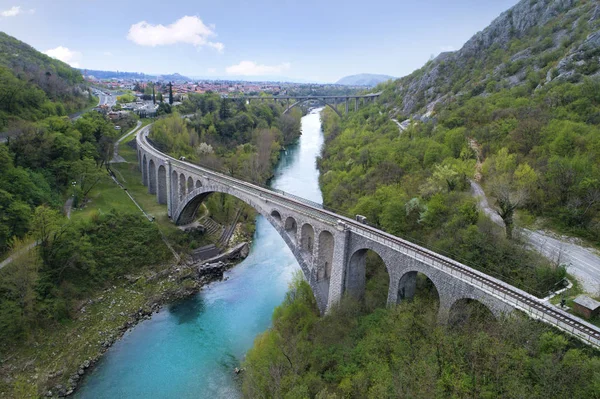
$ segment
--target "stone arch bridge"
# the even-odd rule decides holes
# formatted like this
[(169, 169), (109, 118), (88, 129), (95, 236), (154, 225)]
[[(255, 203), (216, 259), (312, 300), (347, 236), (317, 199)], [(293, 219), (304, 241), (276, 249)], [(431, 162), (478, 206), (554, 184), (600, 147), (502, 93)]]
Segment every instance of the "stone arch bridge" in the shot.
[(321, 313), (325, 313), (346, 294), (360, 297), (365, 291), (365, 261), (367, 249), (378, 254), (385, 264), (389, 277), (388, 306), (414, 296), (417, 273), (422, 273), (432, 281), (439, 295), (439, 308), (438, 319), (442, 324), (448, 321), (450, 312), (459, 301), (470, 299), (483, 303), (496, 317), (518, 310), (533, 318), (541, 320), (579, 338), (589, 344), (600, 347), (600, 329), (521, 290), (451, 259), (367, 225), (326, 210), (320, 205), (289, 194), (260, 187), (184, 161), (175, 159), (155, 149), (147, 138), (151, 124), (141, 130), (136, 137), (138, 159), (143, 181), (151, 194), (155, 194), (158, 202), (167, 205), (169, 218), (178, 225), (187, 224), (194, 220), (199, 206), (208, 195), (217, 192), (230, 194), (247, 203), (268, 220), (281, 236), (294, 255), (312, 289)]
[(351, 100), (354, 100), (354, 108), (356, 112), (359, 108), (362, 101), (363, 105), (373, 101), (380, 96), (382, 92), (378, 92), (362, 95), (327, 96), (255, 96), (233, 97), (228, 97), (225, 99), (236, 100), (241, 100), (254, 101), (258, 100), (262, 101), (269, 100), (274, 101), (287, 102), (287, 106), (283, 113), (285, 114), (294, 107), (309, 101), (315, 101), (321, 104), (329, 107), (341, 117), (341, 113), (334, 105), (344, 102), (345, 104), (345, 113), (348, 114)]

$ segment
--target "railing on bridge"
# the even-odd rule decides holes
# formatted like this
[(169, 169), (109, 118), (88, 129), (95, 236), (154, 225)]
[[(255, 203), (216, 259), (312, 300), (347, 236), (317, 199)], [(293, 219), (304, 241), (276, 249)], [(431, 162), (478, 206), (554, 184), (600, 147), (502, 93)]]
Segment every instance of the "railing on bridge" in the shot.
[(142, 137), (141, 144), (145, 144), (145, 150), (160, 158), (168, 159), (175, 166), (190, 173), (199, 173), (209, 178), (234, 187), (239, 190), (268, 200), (279, 205), (307, 215), (336, 227), (340, 226), (413, 258), (425, 262), (430, 266), (472, 285), (537, 319), (541, 320), (575, 336), (595, 347), (600, 347), (600, 328), (584, 321), (570, 314), (552, 306), (525, 292), (502, 281), (478, 271), (445, 256), (436, 253), (411, 242), (384, 232), (374, 227), (362, 224), (346, 216), (341, 215), (326, 209), (322, 205), (279, 190), (242, 181), (213, 170), (176, 159), (161, 153), (154, 148), (146, 140), (149, 130), (149, 126), (138, 133), (138, 137)]

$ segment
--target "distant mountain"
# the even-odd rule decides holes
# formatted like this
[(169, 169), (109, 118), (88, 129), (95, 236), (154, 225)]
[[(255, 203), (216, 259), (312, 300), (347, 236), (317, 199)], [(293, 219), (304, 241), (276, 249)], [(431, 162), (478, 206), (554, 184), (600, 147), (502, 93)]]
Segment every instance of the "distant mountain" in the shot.
[(344, 85), (361, 86), (366, 86), (371, 87), (375, 86), (380, 83), (387, 81), (395, 78), (389, 75), (373, 74), (358, 74), (344, 77), (338, 80), (336, 84)]
[(51, 115), (65, 115), (76, 111), (88, 105), (90, 100), (84, 80), (80, 72), (65, 63), (41, 53), (29, 45), (0, 31), (0, 132), (13, 120), (26, 120), (35, 121)]
[(134, 72), (107, 71), (84, 69), (79, 69), (87, 76), (92, 76), (97, 79), (101, 80), (104, 79), (132, 79), (146, 81), (163, 81), (184, 82), (192, 80), (188, 77), (176, 73), (172, 74), (150, 75), (142, 73)]

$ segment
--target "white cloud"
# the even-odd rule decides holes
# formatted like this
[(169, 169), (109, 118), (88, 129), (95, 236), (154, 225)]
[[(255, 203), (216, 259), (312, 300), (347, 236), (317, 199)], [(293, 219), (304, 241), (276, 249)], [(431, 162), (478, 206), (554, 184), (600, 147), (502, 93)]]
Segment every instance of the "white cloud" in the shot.
[(216, 36), (214, 25), (208, 26), (203, 23), (197, 16), (185, 16), (166, 27), (163, 24), (153, 25), (145, 21), (140, 22), (131, 26), (128, 33), (127, 38), (137, 44), (143, 46), (149, 46), (153, 47), (163, 45), (170, 45), (178, 43), (182, 43), (191, 44), (197, 47), (208, 46), (222, 52), (224, 48), (223, 43), (210, 41), (209, 38)]
[(20, 6), (14, 6), (9, 9), (1, 11), (0, 12), (0, 17), (13, 17), (23, 13), (34, 14), (36, 10), (37, 9), (22, 10)]
[(440, 49), (442, 52), (455, 51), (455, 47), (451, 45), (446, 45), (448, 46), (442, 46)]
[(107, 56), (113, 56), (113, 55), (110, 51), (106, 51), (102, 53), (104, 54), (102, 55)]
[(217, 71), (217, 69), (215, 68), (208, 68), (207, 71), (207, 73), (211, 74), (215, 74)]
[(57, 47), (43, 52), (45, 54), (53, 58), (55, 58), (66, 63), (75, 68), (77, 68), (80, 66), (79, 62), (81, 57), (81, 53), (74, 51), (62, 46)]
[(11, 17), (16, 16), (22, 12), (20, 6), (13, 6), (13, 7), (7, 10), (4, 10), (0, 12), (0, 15), (3, 17)]
[(280, 73), (291, 68), (291, 63), (282, 63), (278, 65), (267, 65), (257, 64), (252, 61), (243, 61), (238, 64), (230, 66), (226, 68), (226, 73), (233, 75), (253, 76), (260, 75), (275, 74)]

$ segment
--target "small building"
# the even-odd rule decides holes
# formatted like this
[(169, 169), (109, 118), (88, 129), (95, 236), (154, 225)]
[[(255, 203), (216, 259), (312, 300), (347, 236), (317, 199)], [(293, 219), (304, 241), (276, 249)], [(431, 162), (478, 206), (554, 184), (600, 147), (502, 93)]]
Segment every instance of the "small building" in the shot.
[(580, 295), (574, 299), (573, 304), (573, 310), (587, 319), (597, 316), (600, 312), (600, 302), (597, 301), (585, 295)]

